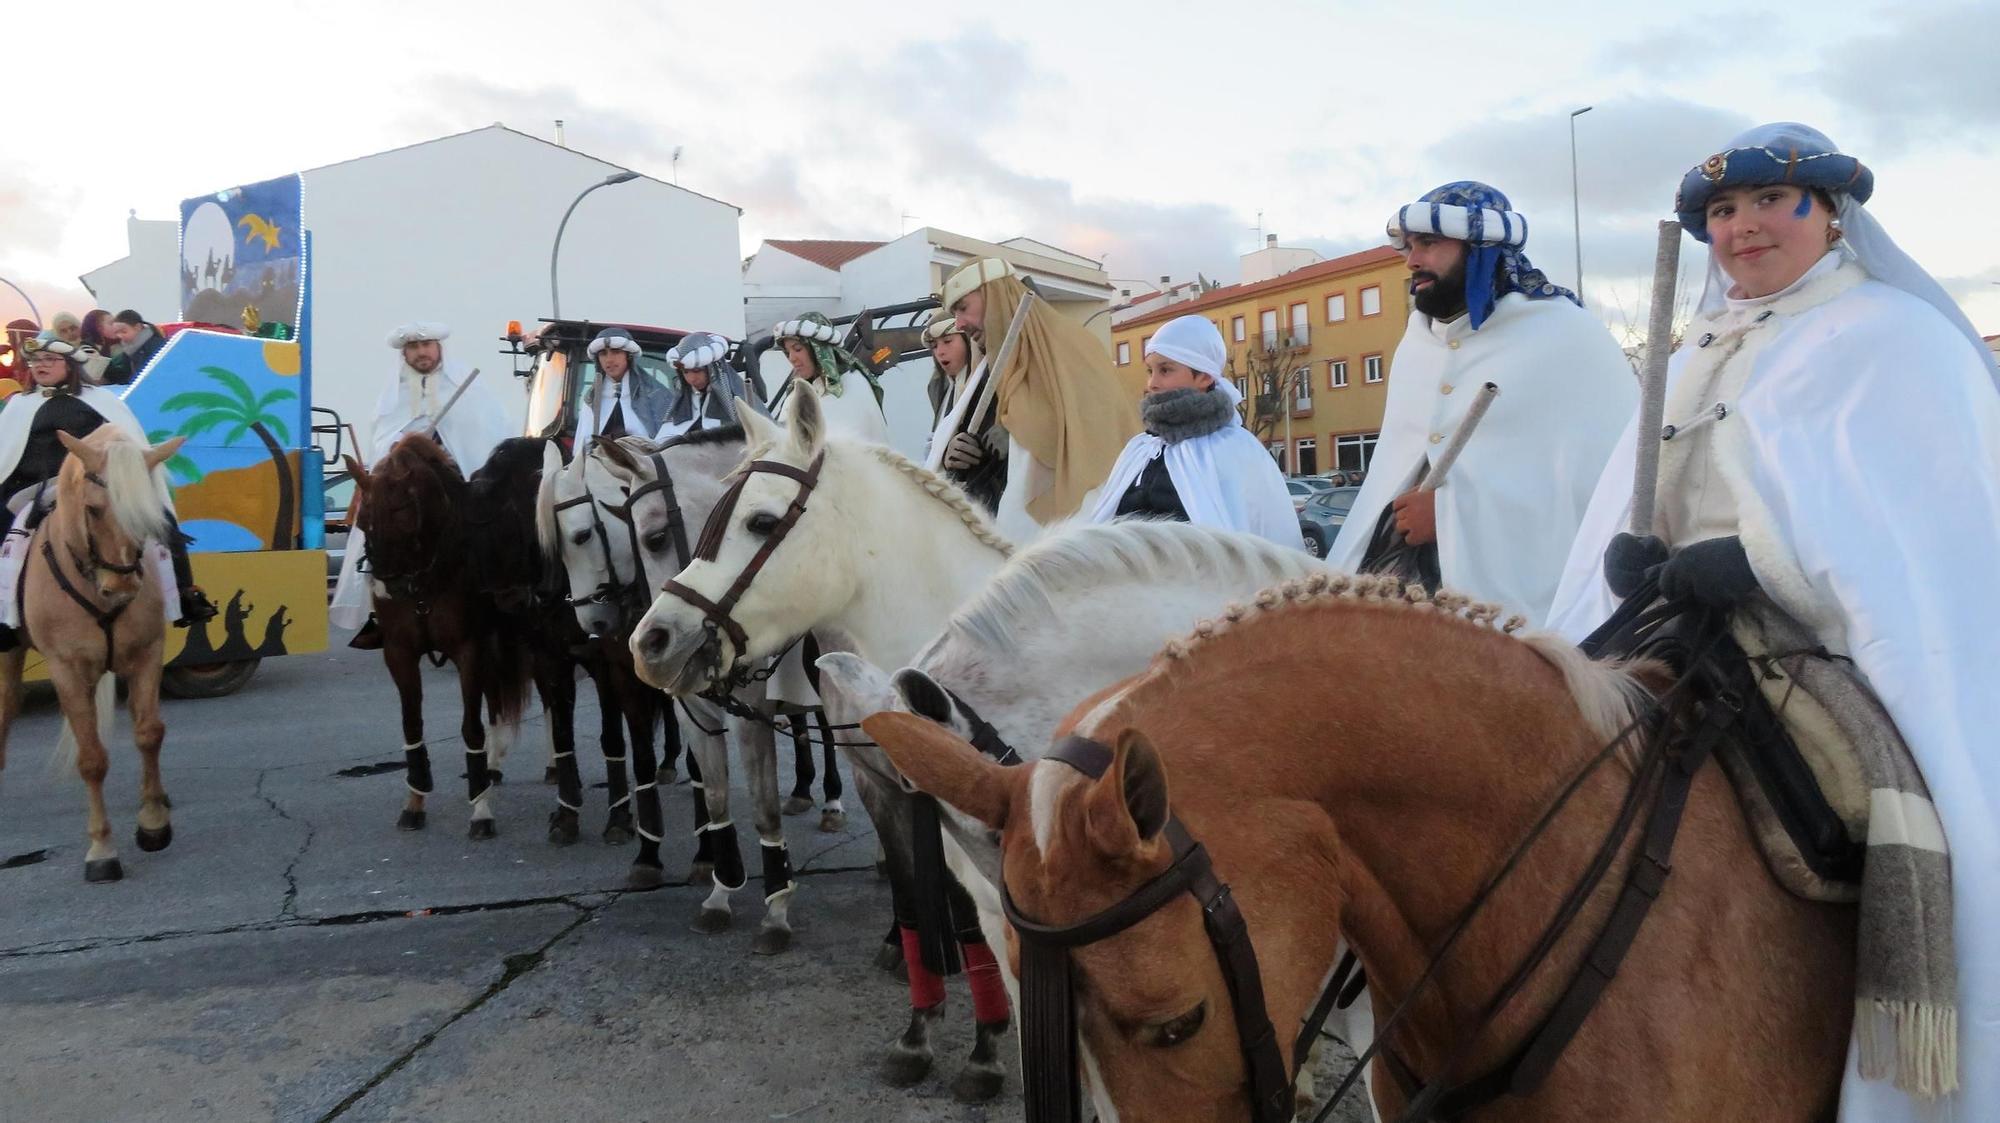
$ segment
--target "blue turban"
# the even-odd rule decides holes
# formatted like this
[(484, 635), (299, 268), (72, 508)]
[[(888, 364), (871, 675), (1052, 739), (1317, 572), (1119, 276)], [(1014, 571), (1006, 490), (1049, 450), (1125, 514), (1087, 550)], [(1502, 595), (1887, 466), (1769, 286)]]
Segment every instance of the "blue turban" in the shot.
[(1847, 195), (1864, 204), (1872, 194), (1873, 173), (1856, 158), (1842, 154), (1825, 134), (1799, 123), (1780, 122), (1755, 127), (1735, 138), (1727, 149), (1710, 156), (1685, 174), (1675, 200), (1675, 210), (1683, 228), (1698, 241), (1707, 244), (1706, 208), (1716, 193), (1730, 188), (1787, 185)]
[(1415, 203), (1400, 208), (1387, 226), (1389, 242), (1399, 250), (1406, 248), (1408, 233), (1431, 234), (1469, 243), (1465, 264), (1465, 303), (1473, 330), (1482, 326), (1500, 297), (1517, 291), (1530, 299), (1566, 298), (1581, 305), (1574, 292), (1551, 283), (1541, 271), (1532, 266), (1523, 251), (1529, 226), (1525, 217), (1512, 211), (1508, 199), (1494, 187), (1474, 181), (1458, 181), (1435, 188)]

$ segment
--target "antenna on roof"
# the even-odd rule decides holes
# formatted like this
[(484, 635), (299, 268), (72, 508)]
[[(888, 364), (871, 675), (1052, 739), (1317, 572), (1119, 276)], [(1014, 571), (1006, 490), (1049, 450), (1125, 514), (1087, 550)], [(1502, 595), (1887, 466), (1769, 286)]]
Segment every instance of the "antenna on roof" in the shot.
[(560, 146), (566, 147), (564, 131), (564, 122), (561, 118), (554, 120), (556, 136), (555, 142)]
[(908, 220), (918, 217), (906, 211), (901, 214), (901, 225), (899, 229), (899, 237), (907, 232)]
[(673, 148), (671, 156), (671, 161), (672, 181), (676, 186), (678, 183), (678, 175), (677, 173), (678, 163), (681, 158), (683, 150), (682, 146), (677, 145)]

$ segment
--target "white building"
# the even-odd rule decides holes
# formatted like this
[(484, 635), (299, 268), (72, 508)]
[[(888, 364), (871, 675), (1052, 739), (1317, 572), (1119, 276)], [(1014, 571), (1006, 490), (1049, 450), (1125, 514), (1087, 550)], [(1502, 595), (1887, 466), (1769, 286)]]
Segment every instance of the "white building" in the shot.
[(1275, 234), (1266, 235), (1266, 245), (1258, 250), (1240, 257), (1240, 284), (1259, 283), (1306, 267), (1322, 260), (1319, 254), (1310, 248), (1280, 246)]
[[(502, 397), (519, 422), (525, 413), (525, 384), (514, 379), (500, 339), (509, 319), (529, 324), (552, 313), (548, 262), (558, 223), (577, 194), (622, 167), (498, 124), (302, 172), (302, 195), (313, 255), (312, 360), (315, 405), (334, 409), (368, 441), (375, 400), (397, 362), (385, 339), (392, 326), (415, 319), (444, 321), (453, 331), (447, 348), (483, 373), (479, 382)], [(738, 208), (644, 175), (594, 192), (577, 207), (564, 233), (559, 272), (561, 311), (569, 317), (735, 333), (743, 320)], [(133, 308), (157, 322), (178, 317), (178, 223), (134, 219), (129, 228), (130, 255), (81, 277), (102, 308)]]
[[(1103, 342), (1109, 359), (1109, 312), (1115, 291), (1100, 262), (1024, 237), (993, 244), (926, 226), (892, 241), (766, 240), (742, 266), (744, 336), (766, 333), (775, 323), (815, 310), (833, 318), (938, 294), (946, 277), (966, 262), (993, 256), (1010, 262), (1058, 310), (1088, 325)], [(920, 456), (932, 425), (926, 387), (932, 369), (928, 360), (904, 364), (883, 376), (884, 403), (893, 445), (910, 456)], [(787, 368), (781, 353), (766, 353), (762, 372), (767, 387), (779, 386)]]

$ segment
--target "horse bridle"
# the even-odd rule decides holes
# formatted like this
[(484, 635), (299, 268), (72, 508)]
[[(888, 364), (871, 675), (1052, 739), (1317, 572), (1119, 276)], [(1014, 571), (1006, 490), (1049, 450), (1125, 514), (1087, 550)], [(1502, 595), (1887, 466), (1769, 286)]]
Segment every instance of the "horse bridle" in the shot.
[[(635, 488), (621, 488), (626, 499), (622, 505), (603, 504), (602, 509), (623, 523), (632, 549), (633, 578), (620, 582), (611, 548), (610, 533), (585, 480), (583, 495), (557, 503), (553, 508), (558, 513), (580, 505), (589, 505), (593, 533), (603, 560), (606, 577), (591, 594), (580, 598), (567, 595), (563, 603), (573, 608), (591, 604), (613, 604), (620, 610), (620, 632), (628, 632), (647, 588), (642, 549), (634, 510), (641, 499), (656, 492), (663, 493), (668, 512), (668, 527), (679, 568), (685, 568), (690, 558), (683, 516), (672, 479), (662, 454), (679, 441), (669, 441), (648, 455), (655, 476)], [(587, 475), (588, 454), (580, 461), (579, 476)]]
[(752, 460), (744, 469), (711, 512), (695, 548), (694, 558), (707, 561), (716, 560), (723, 538), (747, 481), (758, 473), (778, 475), (798, 481), (798, 493), (760, 547), (719, 600), (713, 600), (681, 583), (677, 578), (666, 581), (661, 593), (673, 595), (700, 611), (711, 634), (719, 630), (727, 635), (735, 648), (730, 667), (721, 669), (720, 677), (728, 679), (748, 657), (748, 635), (731, 614), (745, 592), (805, 512), (808, 499), (816, 487), (826, 458), (823, 449), (805, 469), (773, 460)]
[[(116, 624), (130, 604), (129, 600), (108, 610), (89, 597), (69, 579), (58, 562), (53, 546), (53, 531), (45, 531), (41, 542), (43, 558), (58, 588), (96, 623), (104, 635), (107, 661), (115, 656), (114, 631)], [(144, 558), (144, 545), (142, 541), (133, 562), (128, 565), (114, 564), (103, 559), (98, 550), (95, 536), (85, 522), (84, 529), (87, 558), (79, 557), (73, 546), (65, 544), (65, 551), (86, 583), (93, 581), (100, 570), (127, 576), (140, 574)], [(87, 481), (108, 492), (106, 481), (94, 472), (85, 471), (84, 476)], [(25, 592), (24, 579), (19, 586)]]
[[(1175, 857), (1170, 866), (1111, 907), (1072, 925), (1044, 925), (1023, 915), (1001, 880), (1003, 910), (1021, 945), (1020, 997), (1026, 1116), (1029, 1123), (1076, 1123), (1081, 1120), (1081, 1095), (1077, 1080), (1078, 1040), (1072, 950), (1108, 939), (1138, 924), (1184, 893), (1192, 895), (1202, 909), (1204, 927), (1228, 990), (1250, 1085), (1253, 1123), (1288, 1123), (1294, 1116), (1294, 1092), (1267, 1009), (1258, 965), (1247, 927), (1228, 885), (1217, 878), (1205, 849), (1176, 817), (1169, 816), (1163, 833)], [(1092, 780), (1101, 779), (1113, 759), (1112, 749), (1088, 737), (1069, 736), (1042, 759), (1063, 762)], [(1294, 1072), (1303, 1060), (1319, 1027), (1310, 1023), (1294, 1045)]]

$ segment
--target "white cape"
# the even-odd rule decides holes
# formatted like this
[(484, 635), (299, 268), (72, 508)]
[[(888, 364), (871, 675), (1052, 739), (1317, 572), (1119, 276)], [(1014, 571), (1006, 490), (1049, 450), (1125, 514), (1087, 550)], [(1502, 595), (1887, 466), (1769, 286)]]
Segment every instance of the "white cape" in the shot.
[[(1991, 677), (2000, 660), (2000, 590), (1993, 577), (2000, 550), (2000, 404), (1983, 359), (1933, 307), (1872, 279), (1855, 284), (1854, 265), (1764, 305), (1775, 315), (1752, 330), (1724, 371), (1731, 416), (1713, 427), (1714, 461), (1738, 511), (1739, 531), (1762, 589), (1836, 652), (1851, 655), (1897, 724), (1924, 774), (1951, 849), (1958, 970), (1959, 1093), (1939, 1103), (1919, 1104), (1884, 1081), (1862, 1081), (1850, 1061), (1841, 1117), (1851, 1120), (2000, 1119), (2000, 864), (2000, 690)], [(1629, 427), (1605, 469), (1571, 556), (1549, 624), (1573, 639), (1588, 634), (1616, 605), (1603, 579), (1602, 550), (1627, 521), (1633, 480), (1634, 427)], [(1691, 343), (1674, 355), (1668, 400), (1683, 373), (1708, 355)], [(1687, 330), (1690, 341), (1735, 322), (1704, 317)]]
[(1419, 470), (1450, 441), (1483, 382), (1498, 385), (1499, 394), (1435, 496), (1439, 567), (1444, 586), (1538, 620), (1547, 614), (1564, 561), (1605, 458), (1637, 402), (1636, 378), (1623, 353), (1596, 316), (1564, 299), (1533, 300), (1512, 292), (1498, 300), (1491, 315), (1476, 332), (1465, 316), (1446, 324), (1414, 311), (1392, 362), (1383, 429), (1364, 484), (1327, 557), (1330, 563), (1350, 571), (1359, 568), (1382, 514), (1396, 497), (1416, 486)]
[(1163, 456), (1176, 492), (1192, 524), (1214, 529), (1250, 533), (1287, 547), (1304, 548), (1299, 519), (1283, 477), (1268, 450), (1236, 420), (1212, 433), (1170, 444), (1154, 434), (1142, 432), (1131, 438), (1099, 491), (1088, 521), (1104, 523), (1114, 518), (1122, 496), (1153, 459)]
[[(467, 478), (483, 465), (497, 444), (512, 435), (500, 402), (492, 395), (483, 374), (445, 414), (437, 435)], [(421, 399), (419, 375), (399, 361), (397, 374), (379, 396), (369, 443), (368, 466), (379, 464), (401, 436), (429, 430), (432, 421)], [(344, 549), (341, 570), (329, 609), (329, 620), (336, 626), (355, 630), (364, 624), (373, 604), (369, 588), (357, 569), (365, 547), (364, 535), (357, 527), (350, 530)], [(469, 368), (447, 356), (431, 377), (439, 381), (432, 391), (436, 408), (442, 410), (471, 373)]]

